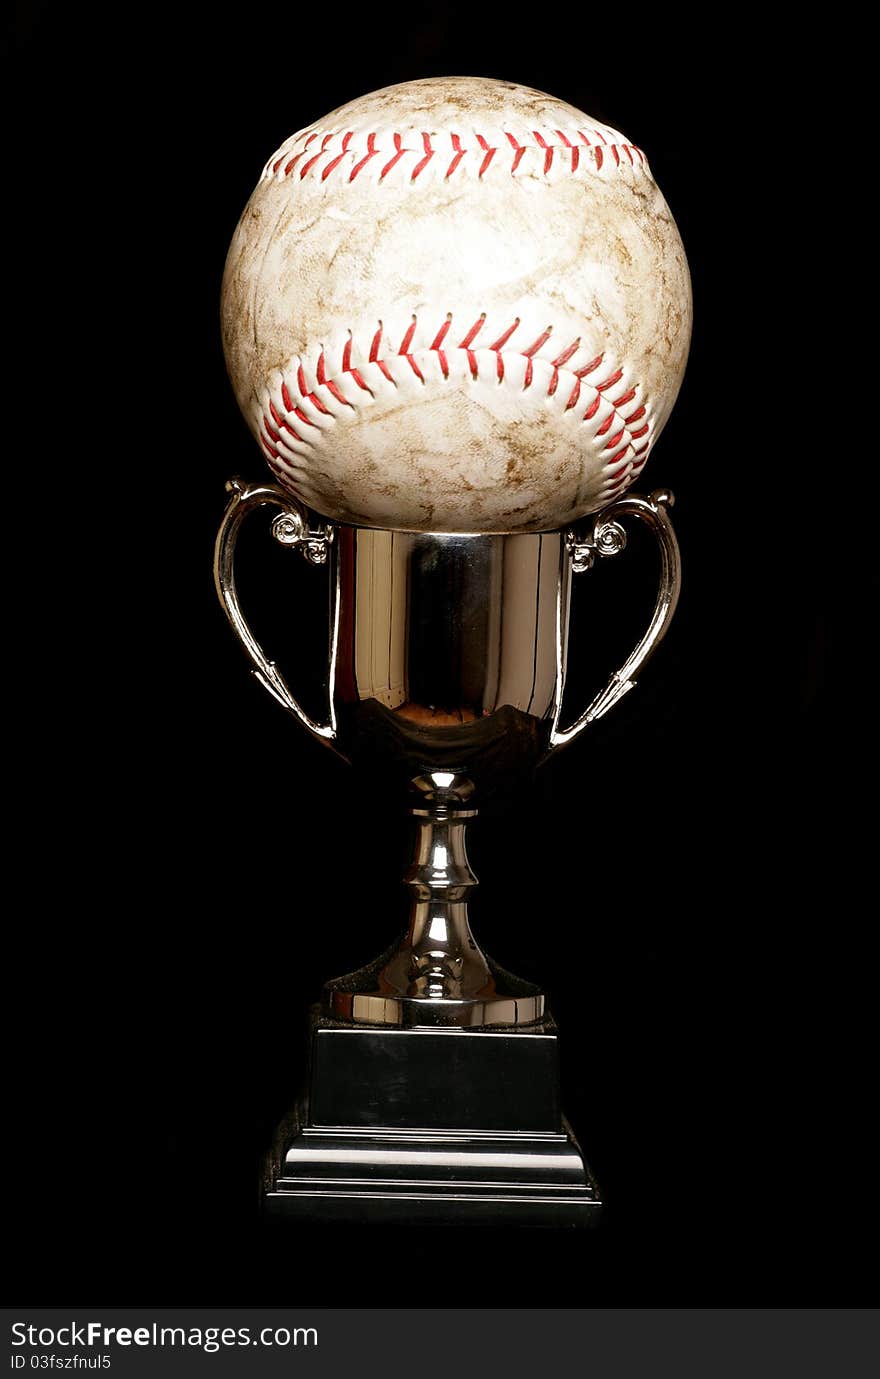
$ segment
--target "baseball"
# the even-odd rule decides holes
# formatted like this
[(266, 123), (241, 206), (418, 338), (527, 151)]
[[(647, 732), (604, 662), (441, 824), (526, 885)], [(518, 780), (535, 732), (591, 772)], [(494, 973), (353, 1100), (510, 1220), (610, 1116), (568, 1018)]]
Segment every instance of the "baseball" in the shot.
[(554, 97), (511, 83), (472, 77), (411, 81), (362, 96), (290, 137), (269, 160), (234, 234), (222, 284), (222, 325), (227, 364), (237, 399), (277, 480), (308, 506), (329, 519), (365, 526), (441, 532), (531, 532), (558, 528), (613, 501), (638, 477), (674, 403), (685, 368), (691, 325), (690, 281), (682, 240), (642, 150), (620, 133)]

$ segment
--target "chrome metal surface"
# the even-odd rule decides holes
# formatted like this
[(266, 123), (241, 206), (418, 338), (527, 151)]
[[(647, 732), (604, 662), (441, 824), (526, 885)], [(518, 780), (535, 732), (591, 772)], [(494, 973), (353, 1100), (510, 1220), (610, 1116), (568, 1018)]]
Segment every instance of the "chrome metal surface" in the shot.
[(317, 1018), (313, 1021), (310, 1095), (280, 1127), (264, 1163), (265, 1205), (269, 1215), (296, 1219), (481, 1221), (576, 1226), (594, 1226), (601, 1211), (600, 1195), (579, 1146), (561, 1113), (559, 1039), (551, 1020), (531, 1030), (403, 1029), (345, 1026)]
[(552, 713), (555, 695), (555, 632), (559, 599), (567, 602), (568, 566), (560, 533), (523, 536), (469, 536), (425, 534), (341, 527), (338, 548), (341, 589), (350, 600), (350, 613), (339, 649), (336, 692), (340, 699), (377, 702), (418, 730), (473, 725), (505, 705), (540, 720)]
[[(588, 530), (520, 535), (418, 533), (347, 527), (309, 529), (305, 511), (276, 485), (245, 486), (232, 480), (232, 497), (218, 536), (215, 568), (218, 594), (263, 686), (314, 735), (361, 768), (422, 790), (417, 856), (407, 878), (416, 895), (404, 944), (363, 971), (330, 984), (324, 1001), (333, 1018), (397, 1025), (518, 1025), (542, 1018), (542, 993), (495, 968), (473, 941), (467, 918), (467, 895), (476, 881), (467, 863), (464, 839), (467, 798), (499, 790), (601, 717), (635, 686), (637, 675), (664, 636), (676, 608), (680, 581), (678, 546), (668, 514), (673, 495), (659, 489), (647, 498), (628, 494), (597, 514)], [(301, 708), (274, 662), (268, 661), (239, 608), (233, 565), (236, 538), (245, 514), (267, 504), (281, 509), (273, 524), (274, 537), (316, 564), (329, 563), (331, 574), (329, 722), (317, 725)], [(568, 646), (571, 575), (624, 548), (627, 539), (620, 519), (636, 517), (650, 528), (661, 550), (660, 582), (651, 623), (629, 658), (569, 728), (560, 727)]]
[(573, 573), (579, 574), (591, 569), (595, 562), (596, 555), (603, 557), (613, 556), (625, 549), (627, 540), (624, 528), (617, 522), (607, 519), (601, 521), (597, 519), (594, 523), (592, 530), (582, 538), (578, 539), (573, 529), (568, 529), (565, 534), (565, 542), (571, 561)]
[(298, 548), (306, 560), (315, 565), (319, 566), (326, 563), (328, 552), (334, 538), (335, 530), (329, 524), (325, 527), (314, 529), (308, 527), (302, 512), (290, 501), (289, 510), (279, 514), (272, 523), (272, 535), (282, 546)]
[(558, 1132), (539, 1135), (408, 1131), (402, 1132), (303, 1127), (286, 1149), (278, 1174), (271, 1178), (264, 1202), (268, 1217), (302, 1222), (334, 1220), (369, 1223), (429, 1223), (457, 1221), (473, 1224), (593, 1228), (598, 1222), (602, 1205), (598, 1187), (566, 1122)]
[[(613, 672), (607, 684), (578, 719), (566, 730), (558, 727), (559, 704), (550, 737), (550, 747), (554, 748), (568, 744), (589, 724), (599, 719), (635, 686), (638, 674), (659, 645), (666, 633), (675, 611), (680, 591), (680, 554), (676, 537), (667, 509), (674, 505), (674, 495), (668, 490), (656, 490), (646, 499), (633, 493), (623, 497), (595, 516), (591, 534), (582, 543), (569, 537), (569, 549), (577, 572), (591, 567), (593, 554), (606, 555), (618, 553), (625, 545), (625, 533), (615, 518), (627, 516), (636, 516), (650, 528), (659, 546), (661, 566), (657, 597), (651, 621), (645, 633), (623, 666)], [(558, 641), (560, 662), (564, 667), (567, 630), (560, 624)]]
[(462, 806), (472, 793), (472, 782), (466, 777), (439, 772), (415, 782), (422, 796), (421, 806), (410, 810), (416, 821), (415, 856), (403, 879), (412, 892), (408, 930), (396, 948), (366, 969), (330, 983), (325, 989), (324, 1008), (327, 1017), (361, 1023), (410, 1027), (423, 1025), (470, 1027), (531, 1025), (544, 1017), (544, 995), (536, 988), (502, 972), (484, 956), (472, 935), (468, 917), (468, 897), (479, 882), (468, 861), (464, 830), (477, 811)]
[[(278, 486), (266, 484), (249, 487), (236, 477), (227, 482), (227, 489), (232, 495), (219, 530), (215, 546), (214, 572), (216, 589), (230, 622), (253, 664), (252, 672), (265, 689), (315, 737), (329, 744), (335, 743), (336, 727), (333, 701), (331, 696), (329, 723), (316, 724), (301, 708), (274, 662), (268, 659), (253, 634), (239, 604), (234, 571), (235, 550), (241, 524), (248, 513), (267, 505), (278, 506), (282, 511), (273, 524), (273, 533), (278, 541), (289, 547), (299, 547), (313, 564), (323, 564), (333, 536), (332, 527), (318, 533), (309, 530), (303, 509)], [(330, 661), (335, 662), (336, 622), (335, 615), (332, 621)], [(338, 611), (338, 598), (333, 602)]]

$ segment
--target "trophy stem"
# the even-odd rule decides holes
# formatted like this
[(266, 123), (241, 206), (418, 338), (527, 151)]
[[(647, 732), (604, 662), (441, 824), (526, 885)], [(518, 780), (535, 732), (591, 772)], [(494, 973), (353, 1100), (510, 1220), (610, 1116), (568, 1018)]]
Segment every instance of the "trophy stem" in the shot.
[(474, 809), (453, 812), (441, 804), (411, 810), (417, 822), (414, 860), (403, 877), (412, 894), (409, 930), (400, 955), (409, 954), (409, 996), (462, 1000), (468, 992), (477, 993), (491, 980), (489, 965), (469, 930), (468, 896), (478, 883), (467, 858), (465, 835), (466, 825), (478, 812)]
[(412, 897), (408, 929), (400, 943), (369, 967), (328, 984), (325, 990), (325, 1012), (330, 1018), (352, 1022), (413, 1027), (457, 1026), (461, 1027), (516, 1026), (538, 1023), (544, 1016), (544, 995), (535, 987), (501, 970), (481, 951), (470, 929), (467, 898), (479, 882), (467, 858), (465, 830), (478, 811), (466, 804), (474, 788), (469, 778), (452, 772), (436, 772), (412, 782), (423, 798), (411, 811), (416, 823), (413, 861), (403, 877)]

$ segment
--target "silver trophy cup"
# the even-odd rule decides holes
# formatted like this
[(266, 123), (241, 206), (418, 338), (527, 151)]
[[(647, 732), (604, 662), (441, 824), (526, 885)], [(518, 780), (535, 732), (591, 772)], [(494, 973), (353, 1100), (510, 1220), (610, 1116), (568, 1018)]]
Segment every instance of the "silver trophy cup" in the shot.
[[(659, 491), (646, 498), (628, 493), (576, 529), (535, 534), (437, 534), (336, 525), (310, 526), (308, 513), (280, 486), (232, 481), (231, 498), (218, 535), (215, 568), (218, 594), (262, 684), (305, 729), (360, 770), (396, 779), (410, 790), (416, 845), (405, 879), (411, 898), (408, 928), (397, 944), (366, 968), (328, 982), (314, 1026), (310, 1091), (271, 1155), (265, 1204), (277, 1216), (373, 1219), (499, 1219), (587, 1224), (595, 1220), (600, 1196), (559, 1109), (556, 1034), (542, 990), (500, 969), (477, 945), (468, 920), (468, 897), (477, 881), (469, 865), (464, 834), (481, 801), (570, 742), (626, 695), (668, 628), (679, 595), (679, 552), (668, 511), (673, 495)], [(329, 571), (330, 591), (327, 721), (313, 722), (256, 640), (238, 602), (234, 570), (235, 543), (245, 515), (265, 505), (279, 509), (271, 527), (276, 540)], [(573, 723), (562, 723), (572, 577), (625, 547), (624, 518), (647, 523), (660, 545), (660, 584), (651, 622), (627, 661)]]

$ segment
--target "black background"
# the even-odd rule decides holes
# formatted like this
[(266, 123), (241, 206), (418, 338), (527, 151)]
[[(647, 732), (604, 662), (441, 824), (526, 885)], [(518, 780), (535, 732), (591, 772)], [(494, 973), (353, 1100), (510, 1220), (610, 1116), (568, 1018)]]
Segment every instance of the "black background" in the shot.
[[(810, 491), (820, 438), (799, 428), (781, 381), (782, 357), (797, 351), (785, 282), (799, 249), (781, 68), (748, 14), (712, 29), (656, 7), (647, 15), (440, 6), (318, 11), (190, 6), (57, 12), (31, 4), (13, 40), (10, 125), (22, 160), (13, 216), (35, 253), (23, 277), (19, 456), (34, 480), (15, 577), (25, 596), (29, 772), (15, 796), (15, 867), (23, 880), (8, 941), (10, 1029), (15, 1295), (44, 1303), (508, 1306), (853, 1304), (865, 1300), (857, 1224), (821, 1166), (828, 1149), (855, 1136), (834, 1053), (841, 1014), (825, 862), (825, 666), (830, 636), (815, 534), (793, 495)], [(226, 380), (218, 327), (218, 292), (228, 240), (267, 156), (289, 133), (362, 92), (419, 75), (501, 76), (547, 90), (619, 128), (644, 148), (681, 230), (694, 276), (695, 330), (685, 385), (644, 481), (674, 488), (686, 583), (673, 630), (633, 696), (473, 831), (477, 934), (501, 964), (548, 987), (565, 1045), (565, 1104), (609, 1205), (596, 1235), (301, 1230), (269, 1240), (254, 1219), (255, 1163), (303, 1077), (307, 1010), (324, 980), (371, 958), (392, 939), (402, 914), (403, 821), (292, 724), (254, 682), (212, 593), (211, 549), (228, 475), (267, 476)], [(326, 612), (323, 575), (273, 549), (256, 522), (242, 549), (244, 593), (263, 638), (318, 713)], [(573, 630), (572, 710), (622, 657), (651, 604), (652, 553), (636, 538), (625, 556), (583, 579)]]

